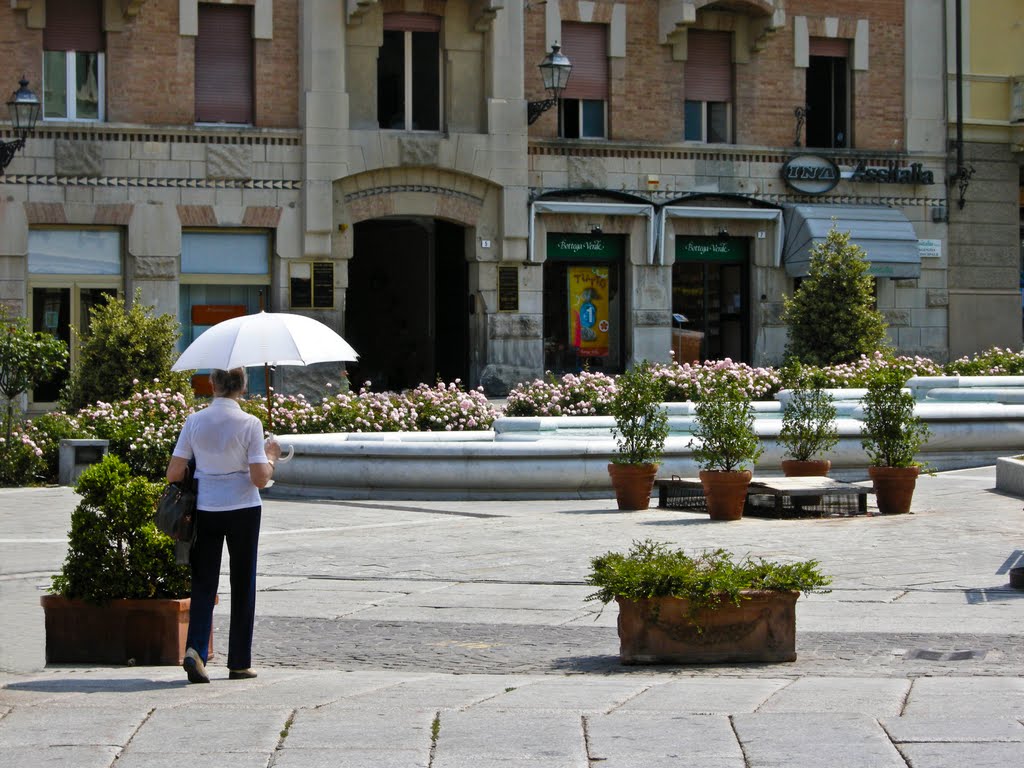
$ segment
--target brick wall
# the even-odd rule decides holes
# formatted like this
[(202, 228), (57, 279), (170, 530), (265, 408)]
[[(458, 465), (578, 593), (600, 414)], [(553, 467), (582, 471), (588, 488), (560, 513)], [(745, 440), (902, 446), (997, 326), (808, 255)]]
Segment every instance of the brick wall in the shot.
[[(194, 37), (179, 35), (178, 0), (149, 0), (121, 32), (111, 32), (106, 35), (106, 97), (107, 121), (157, 125), (191, 125), (194, 121)], [(299, 90), (298, 51), (298, 0), (277, 0), (273, 5), (274, 21), (273, 40), (254, 40), (256, 66), (255, 111), (257, 127), (297, 127)], [(0, 8), (0, 57), (12, 63), (6, 70), (14, 73), (5, 93), (17, 88), (16, 75), (24, 71), (33, 90), (41, 94), (42, 30), (26, 28), (26, 12), (13, 10), (5, 2)]]
[[(824, 18), (839, 18), (840, 36), (852, 38), (859, 18), (869, 22), (869, 70), (853, 72), (853, 138), (855, 149), (898, 150), (904, 145), (904, 33), (903, 0), (805, 0), (786, 3), (786, 26), (766, 36), (761, 51), (749, 51), (749, 62), (735, 64), (734, 126), (737, 143), (767, 146), (792, 146), (795, 126), (793, 107), (804, 103), (805, 70), (794, 66), (793, 17), (806, 15), (812, 36), (824, 28)], [(649, 0), (616, 0), (627, 7), (626, 58), (611, 60), (609, 135), (614, 140), (668, 143), (680, 141), (683, 134), (682, 102), (685, 97), (684, 62), (672, 60), (672, 46), (658, 44), (658, 4)], [(535, 100), (546, 98), (536, 67), (545, 54), (543, 5), (526, 13), (525, 60), (527, 99)], [(532, 137), (555, 137), (558, 126), (552, 111), (530, 128)], [(580, 20), (578, 3), (574, 0), (560, 0), (562, 22)], [(598, 0), (591, 21), (606, 23), (611, 19), (612, 0)], [(718, 14), (720, 28), (747, 23), (745, 16)], [(715, 16), (703, 11), (698, 14), (698, 24)]]

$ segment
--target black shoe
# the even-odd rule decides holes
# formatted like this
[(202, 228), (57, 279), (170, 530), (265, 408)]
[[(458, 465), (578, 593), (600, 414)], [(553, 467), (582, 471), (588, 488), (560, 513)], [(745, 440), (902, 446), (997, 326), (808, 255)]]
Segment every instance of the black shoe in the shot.
[(205, 669), (205, 666), (199, 654), (192, 648), (187, 648), (182, 666), (186, 673), (190, 683), (210, 683), (209, 677)]
[(250, 668), (240, 669), (229, 670), (229, 680), (237, 680), (252, 679), (257, 677), (257, 673)]

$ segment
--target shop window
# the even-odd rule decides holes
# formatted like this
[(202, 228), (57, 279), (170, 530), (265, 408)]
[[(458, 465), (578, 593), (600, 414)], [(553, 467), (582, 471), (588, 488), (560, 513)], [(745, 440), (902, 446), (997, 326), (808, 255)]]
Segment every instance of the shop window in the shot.
[(732, 107), (733, 75), (730, 33), (701, 30), (689, 30), (687, 37), (687, 59), (684, 71), (685, 100), (684, 107), (684, 140), (711, 143), (729, 143), (732, 139)]
[[(257, 230), (195, 230), (182, 232), (181, 270), (179, 294), (179, 318), (182, 328), (179, 351), (183, 350), (203, 332), (217, 323), (240, 315), (253, 314), (263, 309), (272, 311), (269, 301), (270, 273), (272, 238), (269, 232)], [(266, 384), (264, 370), (261, 366), (248, 369), (250, 392), (264, 393)], [(193, 378), (193, 384), (198, 394), (206, 394), (207, 372), (199, 371)]]
[(609, 81), (608, 56), (608, 26), (602, 24), (567, 22), (562, 25), (563, 44), (561, 49), (571, 61), (573, 66), (569, 81), (560, 101), (560, 135), (565, 138), (605, 138), (608, 134), (607, 127), (608, 121), (607, 108)]
[(851, 91), (848, 60), (849, 44), (847, 40), (828, 38), (811, 38), (809, 62), (806, 72), (806, 146), (817, 148), (841, 148), (851, 146), (849, 119), (850, 112), (849, 95)]
[(383, 42), (379, 51), (377, 68), (378, 122), (381, 129), (436, 131), (441, 130), (441, 63), (440, 42), (441, 18), (435, 15), (412, 13), (389, 13), (384, 16)]
[(30, 394), (32, 410), (51, 407), (58, 399), (67, 381), (69, 372), (79, 361), (77, 338), (89, 329), (92, 308), (119, 294), (122, 288), (122, 234), (118, 230), (58, 228), (60, 229), (30, 229), (27, 265), (29, 280), (29, 313), (33, 331), (49, 333), (67, 344), (70, 365), (49, 380), (37, 384)]
[(221, 123), (250, 125), (254, 123), (254, 59), (252, 29), (252, 5), (217, 5), (200, 3), (198, 7), (198, 32), (195, 43), (195, 119), (197, 123)]
[(626, 238), (619, 235), (594, 235), (550, 233), (547, 238), (543, 305), (544, 361), (545, 369), (557, 373), (578, 372), (585, 369), (613, 374), (623, 370), (622, 345), (622, 332), (625, 314), (621, 288)]
[(47, 120), (63, 120), (100, 121), (104, 119), (105, 84), (105, 62), (100, 0), (48, 0), (46, 6), (46, 25), (43, 36), (43, 118)]

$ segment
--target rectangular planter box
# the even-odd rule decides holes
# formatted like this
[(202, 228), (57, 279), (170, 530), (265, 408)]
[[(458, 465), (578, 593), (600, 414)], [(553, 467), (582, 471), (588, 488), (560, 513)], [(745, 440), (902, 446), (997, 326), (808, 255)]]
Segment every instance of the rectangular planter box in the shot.
[[(134, 664), (143, 666), (160, 665), (181, 665), (184, 656), (189, 617), (190, 599), (120, 599), (101, 605), (45, 594), (40, 601), (45, 613), (46, 663)], [(211, 629), (210, 654), (212, 659), (213, 637)]]
[(619, 607), (618, 630), (620, 641), (620, 659), (623, 664), (675, 664), (741, 662), (791, 662), (796, 660), (795, 639), (795, 604), (800, 592), (768, 592), (744, 592), (740, 606), (725, 601), (716, 609), (703, 609), (696, 614), (696, 621), (690, 618), (688, 601), (677, 598), (651, 598), (635, 601), (616, 597)]

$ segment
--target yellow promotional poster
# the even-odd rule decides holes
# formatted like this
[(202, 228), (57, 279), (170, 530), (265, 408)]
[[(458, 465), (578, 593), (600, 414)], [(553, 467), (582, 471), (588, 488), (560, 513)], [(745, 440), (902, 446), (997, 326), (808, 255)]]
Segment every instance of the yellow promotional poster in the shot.
[(609, 288), (609, 272), (607, 266), (578, 266), (567, 268), (570, 320), (569, 336), (577, 354), (582, 357), (603, 357), (609, 353), (608, 334), (609, 329), (608, 312)]

